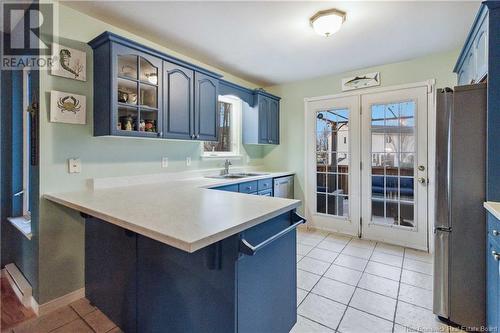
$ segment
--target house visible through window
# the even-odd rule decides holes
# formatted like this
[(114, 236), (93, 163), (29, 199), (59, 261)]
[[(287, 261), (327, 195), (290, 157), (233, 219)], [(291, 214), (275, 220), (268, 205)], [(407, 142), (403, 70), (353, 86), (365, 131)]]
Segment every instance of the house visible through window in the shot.
[(219, 157), (235, 156), (239, 155), (239, 150), (241, 139), (240, 133), (241, 121), (241, 109), (242, 107), (241, 100), (237, 98), (228, 96), (219, 96), (218, 109), (218, 141), (207, 141), (203, 143), (203, 156), (208, 157)]

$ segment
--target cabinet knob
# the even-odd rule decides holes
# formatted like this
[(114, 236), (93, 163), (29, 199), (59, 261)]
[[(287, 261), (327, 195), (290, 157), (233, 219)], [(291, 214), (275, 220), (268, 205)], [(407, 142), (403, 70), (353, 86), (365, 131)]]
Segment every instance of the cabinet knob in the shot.
[(496, 236), (500, 235), (500, 232), (494, 229), (493, 231), (492, 229), (492, 235)]
[(157, 135), (159, 137), (160, 137), (164, 134), (162, 132), (158, 132)]
[(197, 139), (199, 139), (199, 134), (198, 134), (194, 137)]
[(195, 135), (193, 133), (191, 136), (191, 139), (194, 139), (195, 137)]
[(500, 260), (500, 255), (497, 251), (493, 250), (491, 253), (495, 260), (498, 261)]

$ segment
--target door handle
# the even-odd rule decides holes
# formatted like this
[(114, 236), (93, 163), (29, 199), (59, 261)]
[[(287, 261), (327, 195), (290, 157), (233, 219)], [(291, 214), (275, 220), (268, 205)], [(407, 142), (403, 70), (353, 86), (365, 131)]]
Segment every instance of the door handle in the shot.
[(495, 230), (491, 230), (493, 231), (491, 232), (493, 236), (499, 236), (500, 234), (500, 232), (494, 229)]
[(419, 171), (425, 171), (425, 166), (423, 165), (419, 165), (418, 168)]
[(500, 260), (500, 255), (497, 251), (493, 250), (491, 253), (495, 260), (498, 261)]

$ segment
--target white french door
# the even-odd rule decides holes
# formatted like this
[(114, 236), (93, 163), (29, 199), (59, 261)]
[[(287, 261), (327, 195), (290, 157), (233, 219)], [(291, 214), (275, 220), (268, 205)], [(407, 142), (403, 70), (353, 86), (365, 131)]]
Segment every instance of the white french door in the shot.
[(351, 96), (309, 102), (306, 123), (308, 136), (306, 157), (307, 165), (307, 201), (306, 213), (314, 225), (323, 229), (357, 236), (359, 232), (360, 206), (360, 176), (359, 171), (354, 171), (360, 164), (360, 156), (359, 152), (360, 136), (355, 134), (360, 132), (359, 97)]
[(428, 86), (421, 86), (389, 90), (385, 89), (354, 95), (341, 95), (323, 99), (306, 100), (306, 131), (307, 135), (306, 150), (306, 212), (312, 225), (319, 228), (359, 236), (365, 238), (424, 250), (428, 249), (427, 195), (428, 189), (427, 134)]

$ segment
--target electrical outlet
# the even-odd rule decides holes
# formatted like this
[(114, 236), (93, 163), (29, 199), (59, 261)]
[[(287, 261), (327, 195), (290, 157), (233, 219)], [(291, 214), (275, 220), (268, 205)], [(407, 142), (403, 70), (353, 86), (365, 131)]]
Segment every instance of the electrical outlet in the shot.
[(168, 157), (162, 157), (161, 163), (161, 167), (163, 168), (167, 168), (168, 166)]
[(191, 164), (191, 157), (186, 157), (186, 166), (190, 166)]
[(68, 172), (71, 173), (80, 173), (81, 171), (81, 160), (78, 158), (72, 158), (68, 159)]

